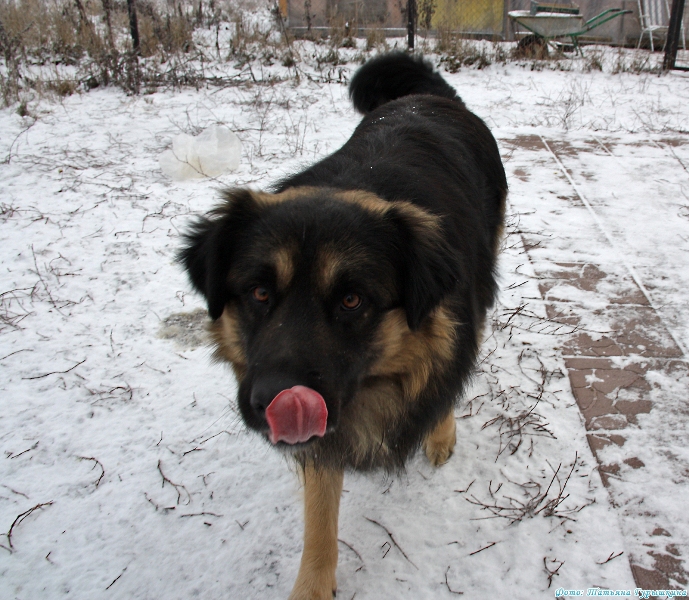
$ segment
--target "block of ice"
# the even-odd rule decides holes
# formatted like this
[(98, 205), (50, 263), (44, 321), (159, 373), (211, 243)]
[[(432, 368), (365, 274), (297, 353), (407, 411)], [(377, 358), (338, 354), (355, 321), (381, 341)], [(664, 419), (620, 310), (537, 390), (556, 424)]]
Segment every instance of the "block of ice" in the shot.
[(207, 177), (216, 177), (227, 171), (233, 171), (238, 168), (241, 155), (241, 142), (234, 132), (228, 128), (220, 125), (212, 125), (195, 137), (187, 134), (180, 134), (173, 138), (172, 149), (164, 151), (159, 160), (162, 171), (172, 179), (179, 181)]

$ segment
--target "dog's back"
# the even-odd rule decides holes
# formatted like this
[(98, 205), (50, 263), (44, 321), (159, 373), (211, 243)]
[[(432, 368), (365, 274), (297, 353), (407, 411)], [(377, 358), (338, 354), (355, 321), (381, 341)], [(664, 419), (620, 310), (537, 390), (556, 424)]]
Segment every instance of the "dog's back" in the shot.
[(496, 287), (494, 275), (495, 264), (504, 216), (507, 182), (496, 142), (484, 122), (468, 110), (455, 90), (422, 58), (396, 52), (373, 58), (357, 71), (350, 84), (350, 94), (355, 108), (365, 115), (349, 141), (338, 151), (302, 172), (283, 181), (275, 189), (279, 192), (295, 186), (325, 186), (339, 189), (369, 191), (388, 201), (408, 201), (441, 217), (446, 238), (464, 259), (466, 274), (475, 282), (476, 314), (481, 315), (493, 302)]

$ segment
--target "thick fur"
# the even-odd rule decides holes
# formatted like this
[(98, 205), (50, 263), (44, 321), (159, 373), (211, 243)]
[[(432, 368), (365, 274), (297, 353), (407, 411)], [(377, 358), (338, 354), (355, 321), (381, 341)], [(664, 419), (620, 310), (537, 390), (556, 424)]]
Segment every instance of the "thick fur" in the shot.
[[(295, 446), (278, 443), (302, 464), (307, 482), (307, 535), (302, 567), (293, 597), (327, 597), (334, 586), (333, 556), (337, 557), (337, 503), (322, 488), (340, 486), (343, 469), (400, 469), (423, 442), (430, 461), (439, 465), (450, 456), (455, 439), (453, 409), (474, 366), (486, 311), (494, 302), (496, 256), (502, 229), (507, 185), (497, 146), (484, 122), (468, 110), (452, 88), (425, 60), (394, 52), (369, 61), (354, 75), (349, 92), (357, 109), (365, 115), (349, 140), (334, 154), (277, 184), (270, 194), (241, 189), (224, 191), (222, 204), (191, 227), (179, 257), (196, 289), (206, 297), (218, 357), (231, 363), (239, 382), (238, 404), (247, 426), (266, 434), (265, 409), (278, 392), (296, 385), (308, 386), (323, 395), (329, 412), (326, 435)], [(310, 539), (321, 520), (336, 530), (321, 544)], [(326, 567), (312, 557), (327, 555)]]
[(430, 64), (421, 57), (414, 57), (401, 53), (382, 54), (368, 61), (353, 77), (350, 87), (350, 94), (354, 107), (363, 114), (368, 114), (383, 104), (401, 97), (417, 94), (430, 95), (448, 98), (454, 100), (459, 104), (463, 104), (455, 90), (447, 84), (439, 73), (435, 72)]

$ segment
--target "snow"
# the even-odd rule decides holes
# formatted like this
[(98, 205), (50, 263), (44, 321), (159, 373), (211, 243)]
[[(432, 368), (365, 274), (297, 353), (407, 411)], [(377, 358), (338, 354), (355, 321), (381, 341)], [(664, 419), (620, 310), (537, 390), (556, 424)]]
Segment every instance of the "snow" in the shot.
[[(3, 108), (0, 116), (0, 242), (3, 248), (0, 277), (0, 403), (0, 596), (18, 598), (286, 598), (296, 576), (301, 549), (302, 509), (298, 476), (274, 450), (243, 427), (234, 403), (236, 386), (228, 368), (213, 363), (198, 331), (200, 301), (173, 260), (188, 218), (212, 207), (222, 186), (247, 185), (260, 189), (342, 145), (359, 121), (340, 82), (306, 77), (267, 85), (159, 92), (133, 98), (111, 88), (31, 105), (29, 118)], [(556, 587), (635, 589), (628, 559), (647, 560), (643, 545), (653, 526), (671, 530), (682, 556), (689, 555), (687, 517), (686, 380), (657, 371), (650, 394), (658, 405), (629, 434), (647, 468), (626, 471), (611, 491), (603, 487), (569, 383), (562, 353), (563, 334), (547, 317), (533, 264), (596, 261), (626, 281), (633, 272), (681, 349), (689, 347), (688, 268), (689, 145), (669, 145), (689, 130), (687, 76), (542, 70), (508, 64), (445, 75), (470, 107), (490, 125), (503, 151), (511, 189), (508, 233), (501, 262), (501, 298), (491, 320), (478, 375), (457, 413), (458, 443), (451, 462), (436, 471), (419, 455), (401, 476), (347, 474), (340, 514), (339, 598), (450, 598), (462, 591), (465, 597), (553, 598)], [(162, 175), (157, 160), (177, 133), (195, 134), (215, 122), (229, 126), (241, 139), (244, 153), (237, 173), (176, 184)], [(550, 288), (551, 298), (585, 303), (591, 332), (606, 332), (612, 326), (604, 295), (593, 301), (571, 285)], [(569, 145), (559, 164), (542, 146), (529, 151), (512, 143), (521, 135)], [(522, 239), (547, 239), (526, 256)], [(591, 207), (570, 203), (575, 187)], [(613, 445), (604, 450), (612, 463), (621, 449)], [(346, 77), (357, 67), (352, 63), (339, 67)], [(647, 517), (634, 508), (644, 503)]]

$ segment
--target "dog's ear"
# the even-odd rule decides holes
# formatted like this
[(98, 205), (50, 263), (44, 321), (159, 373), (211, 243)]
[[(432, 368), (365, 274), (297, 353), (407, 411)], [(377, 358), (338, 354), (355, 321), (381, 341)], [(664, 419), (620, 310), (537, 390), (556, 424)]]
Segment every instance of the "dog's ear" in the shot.
[(425, 318), (458, 283), (461, 276), (462, 267), (458, 255), (445, 240), (439, 218), (407, 202), (393, 202), (386, 215), (393, 220), (399, 235), (396, 250), (399, 254), (404, 307), (406, 312), (408, 325), (411, 330), (417, 330)]
[(206, 298), (210, 318), (216, 320), (221, 316), (228, 299), (227, 280), (237, 243), (238, 234), (247, 228), (250, 222), (258, 216), (260, 209), (252, 193), (244, 189), (225, 190), (222, 194), (224, 202), (207, 215), (196, 220), (184, 236), (185, 246), (178, 252), (177, 259), (184, 267), (194, 288)]

